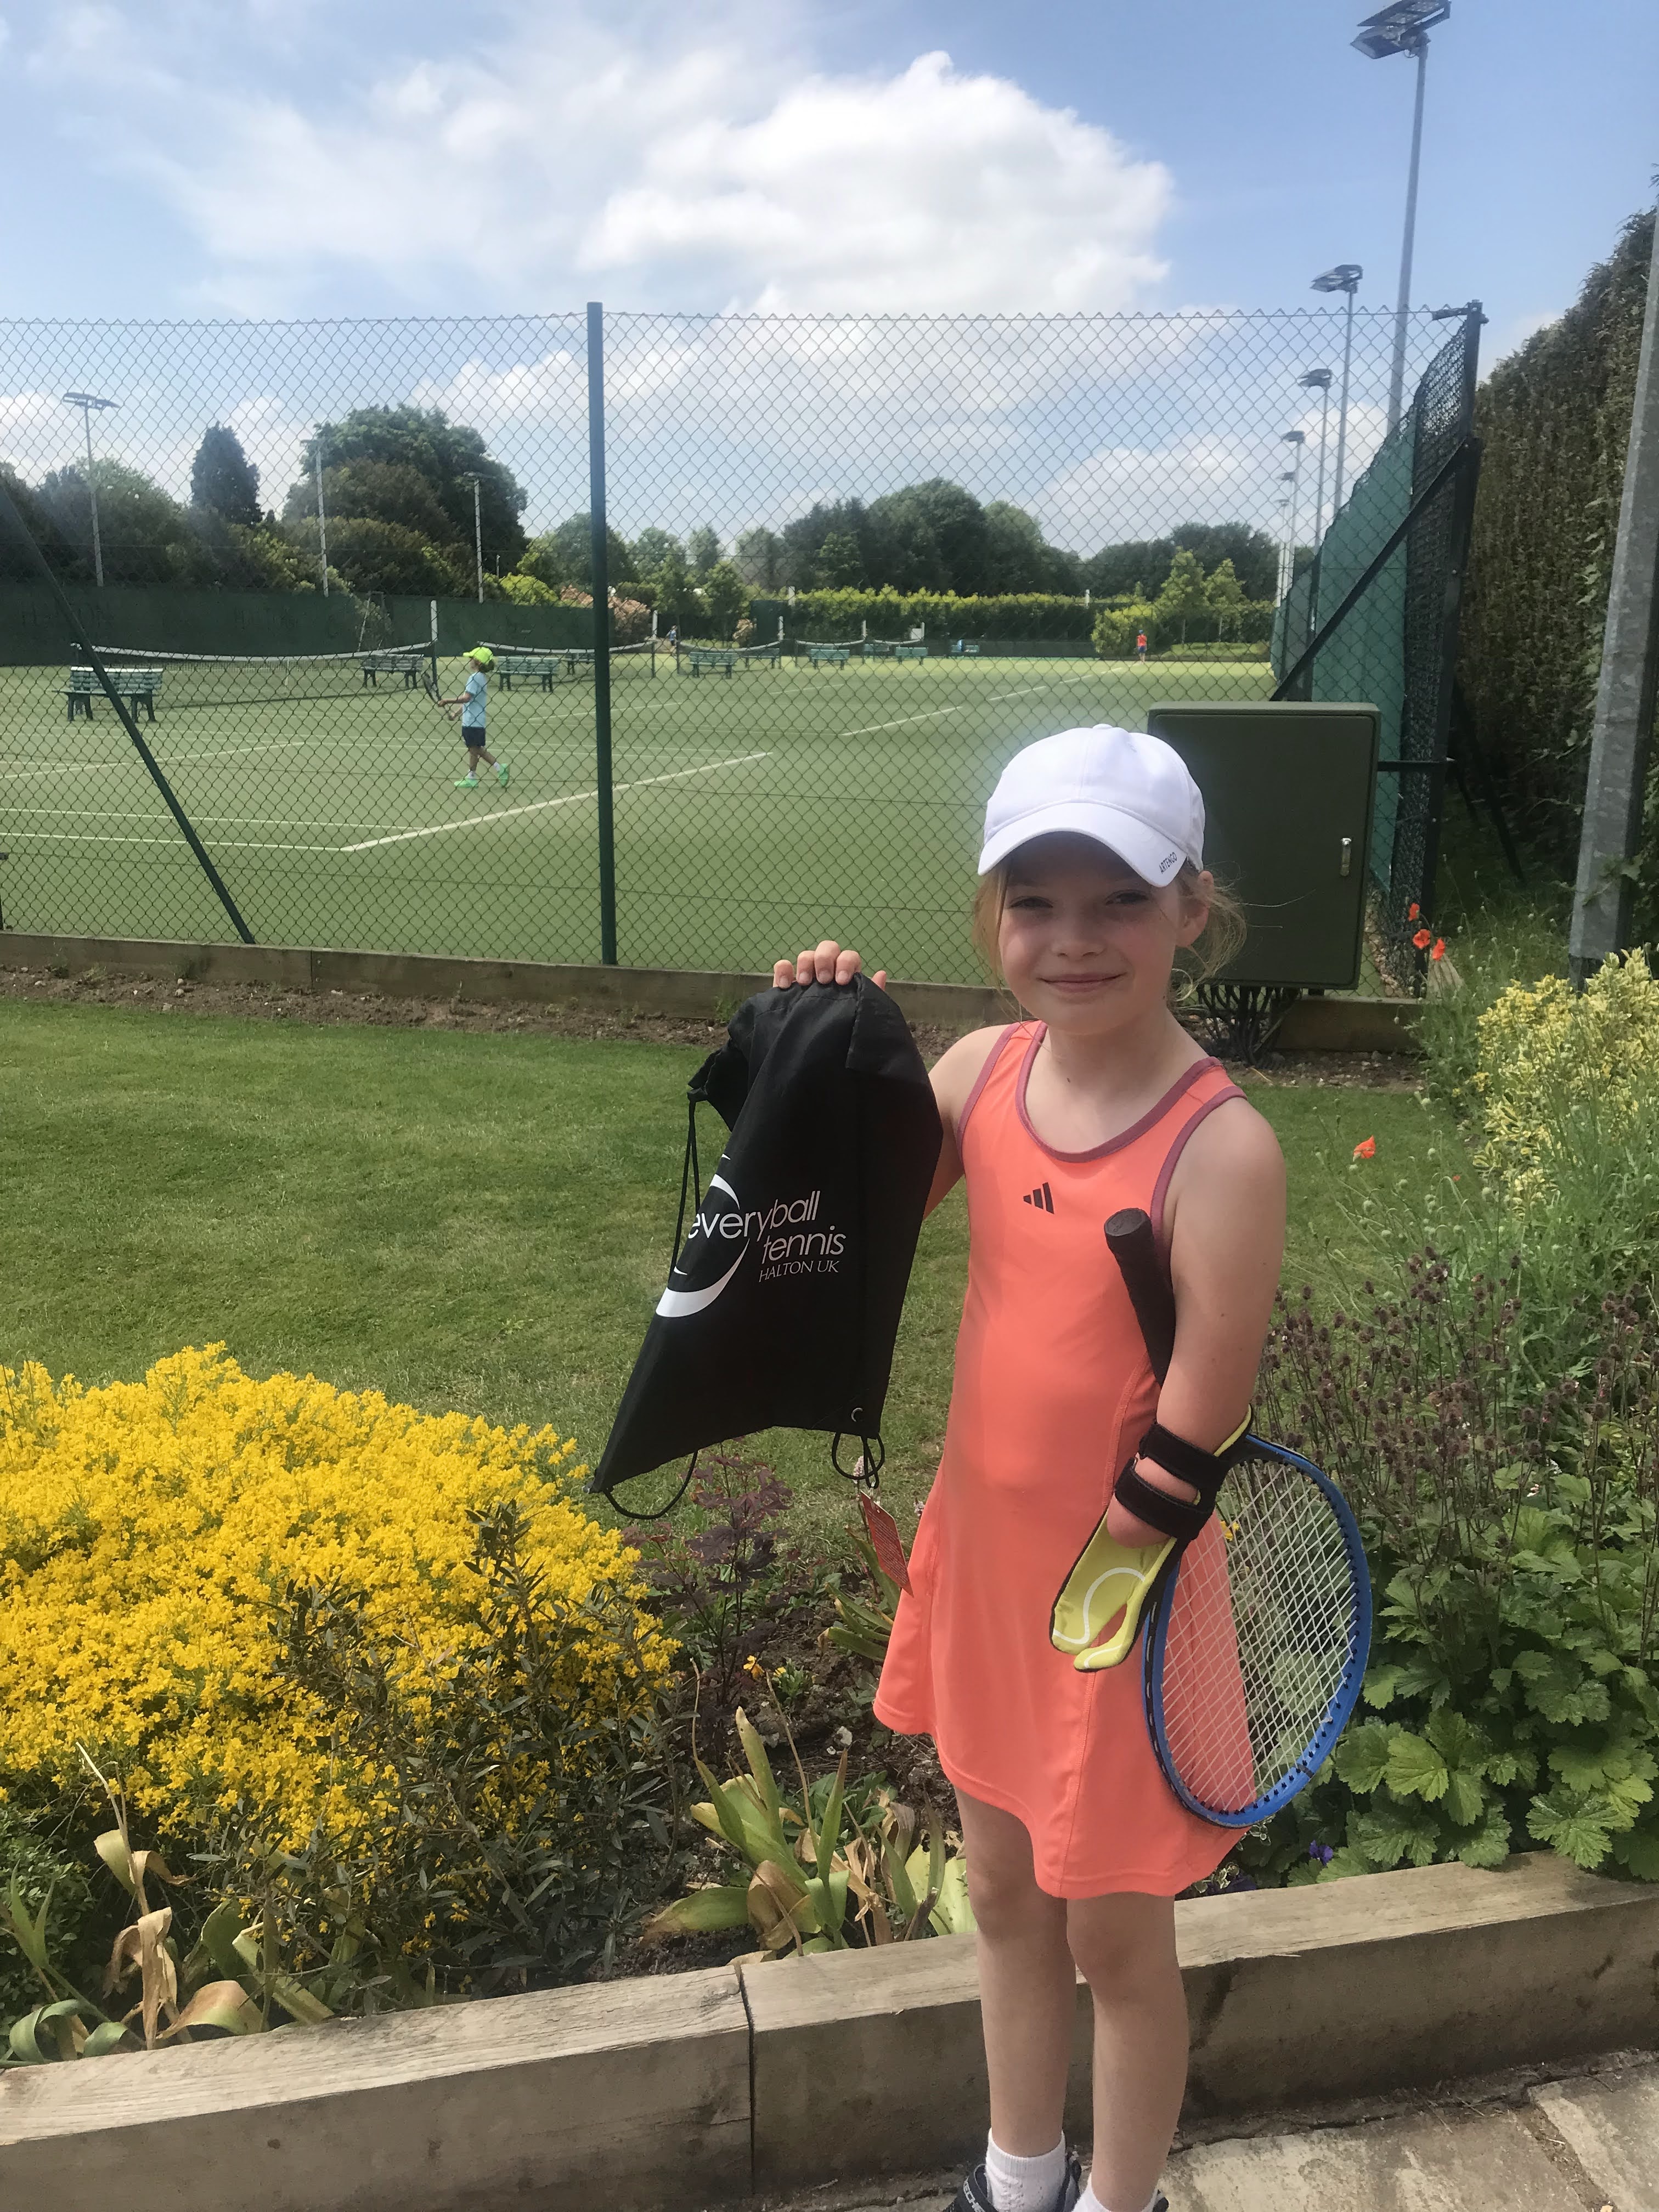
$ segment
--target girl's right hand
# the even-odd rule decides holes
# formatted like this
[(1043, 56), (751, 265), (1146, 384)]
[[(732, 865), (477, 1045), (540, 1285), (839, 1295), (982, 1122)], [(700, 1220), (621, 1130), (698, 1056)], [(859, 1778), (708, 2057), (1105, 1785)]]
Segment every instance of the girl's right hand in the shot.
[[(863, 970), (862, 957), (855, 950), (841, 948), (835, 941), (824, 939), (815, 948), (804, 949), (797, 960), (781, 959), (775, 963), (773, 975), (775, 988), (786, 988), (796, 984), (830, 983), (845, 985)], [(887, 971), (878, 970), (872, 979), (877, 988), (886, 988)]]

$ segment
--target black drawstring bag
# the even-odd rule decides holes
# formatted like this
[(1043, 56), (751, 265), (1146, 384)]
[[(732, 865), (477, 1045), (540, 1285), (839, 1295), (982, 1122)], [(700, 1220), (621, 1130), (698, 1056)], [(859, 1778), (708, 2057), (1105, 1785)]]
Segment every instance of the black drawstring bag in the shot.
[[(674, 1260), (591, 1486), (605, 1496), (635, 1476), (720, 1442), (780, 1425), (831, 1432), (836, 1465), (842, 1437), (858, 1438), (867, 1478), (880, 1468), (879, 1427), (905, 1290), (942, 1136), (927, 1073), (894, 1000), (861, 975), (846, 986), (813, 984), (761, 992), (737, 1011), (726, 1043), (704, 1063), (689, 1085), (689, 1127)], [(705, 1100), (723, 1116), (731, 1137), (700, 1203), (696, 1108)], [(688, 1194), (696, 1209), (683, 1243)]]

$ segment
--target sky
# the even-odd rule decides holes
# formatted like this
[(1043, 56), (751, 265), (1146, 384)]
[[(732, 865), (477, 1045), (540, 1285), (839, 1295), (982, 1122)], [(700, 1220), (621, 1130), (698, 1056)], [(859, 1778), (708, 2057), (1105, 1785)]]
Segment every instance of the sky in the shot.
[[(727, 0), (0, 0), (1, 316), (307, 317), (419, 312), (543, 313), (601, 297), (612, 307), (901, 313), (1301, 307), (1311, 276), (1339, 259), (1364, 264), (1363, 302), (1387, 305), (1396, 281), (1412, 86), (1408, 61), (1369, 62), (1350, 48), (1354, 15), (1333, 1), (1053, 0), (1033, 9), (976, 0), (785, 0), (763, 9)], [(1628, 214), (1650, 202), (1659, 149), (1659, 10), (1648, 0), (1454, 0), (1452, 20), (1432, 33), (1415, 295), (1424, 304), (1483, 298), (1490, 361), (1567, 305)]]

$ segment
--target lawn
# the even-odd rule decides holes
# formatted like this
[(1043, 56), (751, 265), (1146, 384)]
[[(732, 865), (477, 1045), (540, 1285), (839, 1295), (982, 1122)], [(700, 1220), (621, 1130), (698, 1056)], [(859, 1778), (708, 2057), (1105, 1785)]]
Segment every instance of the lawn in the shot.
[[(1026, 741), (1073, 724), (1105, 720), (1139, 727), (1159, 699), (1264, 696), (1272, 678), (1266, 661), (1114, 662), (1031, 658), (811, 665), (799, 659), (692, 677), (664, 653), (617, 661), (613, 715), (618, 954), (624, 964), (753, 970), (828, 930), (864, 945), (901, 976), (977, 981), (964, 926), (983, 805), (1002, 762)], [(458, 732), (420, 690), (384, 676), (370, 689), (350, 664), (166, 667), (155, 722), (142, 728), (254, 935), (260, 942), (585, 962), (600, 955), (592, 680), (492, 688), (489, 744), (510, 765), (511, 784), (455, 789), (463, 759)], [(0, 911), (14, 930), (179, 939), (226, 938), (231, 927), (106, 702), (67, 724), (61, 666), (0, 670)], [(459, 690), (460, 664), (440, 665), (445, 694)]]
[[(15, 1001), (0, 1005), (0, 1121), (6, 1129), (7, 1263), (0, 1286), (0, 1363), (30, 1356), (89, 1382), (132, 1376), (179, 1346), (222, 1340), (252, 1372), (306, 1369), (347, 1387), (376, 1387), (427, 1409), (459, 1407), (501, 1422), (555, 1422), (596, 1456), (666, 1268), (684, 1138), (684, 1081), (700, 1055), (680, 1047), (377, 1028), (321, 1028)], [(1385, 1181), (1420, 1179), (1455, 1138), (1412, 1094), (1304, 1086), (1253, 1090), (1283, 1141), (1292, 1174), (1289, 1279), (1343, 1293), (1374, 1261), (1353, 1217), (1356, 1192)], [(937, 1461), (965, 1261), (965, 1222), (959, 1193), (927, 1224), (911, 1287), (885, 1422), (894, 1498), (918, 1498)], [(833, 1522), (842, 1505), (819, 1440), (781, 1435), (767, 1440), (782, 1471)], [(1376, 1136), (1376, 1160), (1351, 1169), (1353, 1144)]]

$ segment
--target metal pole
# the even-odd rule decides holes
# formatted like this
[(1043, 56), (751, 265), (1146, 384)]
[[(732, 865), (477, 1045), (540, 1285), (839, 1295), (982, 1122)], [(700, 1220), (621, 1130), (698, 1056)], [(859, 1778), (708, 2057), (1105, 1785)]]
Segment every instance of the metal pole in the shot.
[(105, 580), (99, 516), (96, 495), (93, 447), (90, 432), (90, 404), (82, 404), (87, 460), (87, 466), (96, 586), (100, 589), (104, 587)]
[(596, 301), (587, 304), (587, 372), (590, 463), (591, 583), (593, 620), (596, 768), (598, 812), (601, 961), (612, 966), (617, 962), (612, 769), (609, 596), (605, 466), (603, 306)]
[(255, 940), (222, 878), (138, 727), (134, 716), (112, 682), (100, 654), (89, 641), (86, 624), (81, 620), (28, 530), (3, 481), (0, 477), (0, 523), (9, 522), (58, 607), (71, 643), (84, 658), (117, 714), (152, 781), (175, 821), (241, 941), (252, 945)]
[(321, 569), (321, 588), (324, 598), (330, 595), (325, 520), (321, 459), (321, 434), (319, 428), (314, 442), (313, 452), (317, 512), (319, 528), (319, 553)]
[(1332, 520), (1341, 509), (1343, 494), (1355, 297), (1358, 285), (1350, 285), (1346, 290), (1346, 311), (1342, 378), (1332, 503)]
[(1629, 868), (1639, 842), (1649, 752), (1659, 682), (1659, 218), (1656, 218), (1643, 331), (1596, 697), (1577, 876), (1569, 939), (1569, 975), (1579, 988), (1609, 955), (1625, 951), (1630, 943), (1632, 886)]
[(475, 558), (477, 601), (482, 605), (483, 599), (480, 480), (476, 475), (472, 478), (473, 501), (475, 514)]
[(1397, 427), (1401, 413), (1424, 111), (1428, 40), (1419, 33), (1413, 47), (1417, 64), (1413, 123), (1391, 374), (1388, 421), (1389, 434)]
[(1323, 536), (1324, 494), (1329, 392), (1328, 372), (1322, 389), (1322, 419), (1318, 466), (1316, 498), (1313, 541), (1316, 551)]

